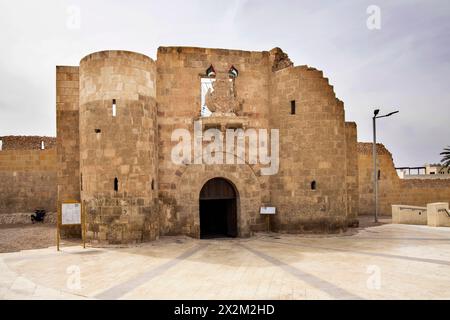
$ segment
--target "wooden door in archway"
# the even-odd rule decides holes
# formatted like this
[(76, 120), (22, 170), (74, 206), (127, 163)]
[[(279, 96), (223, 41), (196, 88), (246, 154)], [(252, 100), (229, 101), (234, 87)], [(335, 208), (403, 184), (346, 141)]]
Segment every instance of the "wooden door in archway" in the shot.
[(237, 194), (235, 188), (229, 181), (223, 178), (213, 178), (205, 183), (200, 193), (200, 238), (206, 238), (229, 237), (237, 237)]

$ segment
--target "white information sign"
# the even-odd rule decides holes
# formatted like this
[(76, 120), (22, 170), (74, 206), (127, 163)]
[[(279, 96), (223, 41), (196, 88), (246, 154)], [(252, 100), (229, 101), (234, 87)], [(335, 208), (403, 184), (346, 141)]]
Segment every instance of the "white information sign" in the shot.
[(63, 203), (61, 212), (62, 214), (61, 224), (64, 225), (70, 225), (81, 224), (81, 207), (80, 203)]
[(276, 208), (274, 207), (261, 207), (260, 210), (260, 214), (276, 214)]

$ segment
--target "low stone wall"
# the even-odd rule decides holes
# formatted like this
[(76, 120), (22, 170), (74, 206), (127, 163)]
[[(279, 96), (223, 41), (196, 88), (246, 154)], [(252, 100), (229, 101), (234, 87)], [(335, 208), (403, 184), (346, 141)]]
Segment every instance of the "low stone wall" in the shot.
[(428, 224), (429, 226), (440, 227), (450, 227), (449, 204), (450, 203), (431, 203), (427, 205), (428, 219)]
[(438, 203), (430, 203), (425, 207), (412, 206), (402, 205), (392, 205), (392, 223), (401, 224), (426, 225), (434, 227), (450, 227), (450, 218), (449, 203), (443, 202)]
[(427, 225), (427, 208), (425, 207), (414, 206), (400, 205), (392, 205), (392, 223), (397, 224), (404, 224), (423, 225)]
[(419, 175), (404, 175), (402, 179), (405, 180), (424, 179), (422, 180), (439, 179), (450, 179), (450, 175), (446, 174), (423, 174)]

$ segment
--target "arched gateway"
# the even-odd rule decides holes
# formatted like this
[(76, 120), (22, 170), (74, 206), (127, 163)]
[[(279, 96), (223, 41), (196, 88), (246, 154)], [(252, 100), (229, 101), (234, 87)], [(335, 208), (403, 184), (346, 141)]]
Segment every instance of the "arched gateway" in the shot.
[(213, 178), (205, 183), (200, 193), (199, 201), (200, 215), (200, 237), (203, 238), (226, 237), (237, 237), (237, 195), (235, 187), (227, 180), (223, 178)]

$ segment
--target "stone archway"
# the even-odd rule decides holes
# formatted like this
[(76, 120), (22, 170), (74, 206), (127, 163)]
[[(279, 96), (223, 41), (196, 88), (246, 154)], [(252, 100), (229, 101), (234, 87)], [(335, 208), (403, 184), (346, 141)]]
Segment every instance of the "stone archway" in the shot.
[(260, 219), (259, 210), (264, 197), (268, 198), (268, 192), (266, 188), (267, 182), (266, 177), (262, 177), (255, 175), (259, 168), (246, 164), (226, 164), (218, 165), (192, 164), (179, 168), (175, 174), (173, 188), (173, 200), (165, 206), (161, 224), (167, 229), (161, 234), (182, 234), (196, 238), (200, 238), (200, 217), (199, 198), (202, 187), (211, 179), (219, 177), (225, 179), (234, 186), (237, 196), (237, 237), (247, 237), (251, 235), (253, 230), (259, 230), (263, 223)]
[(231, 182), (226, 179), (217, 177), (208, 180), (203, 186), (200, 192), (199, 199), (200, 238), (235, 237), (238, 235), (237, 216), (237, 203), (238, 199), (236, 187)]

